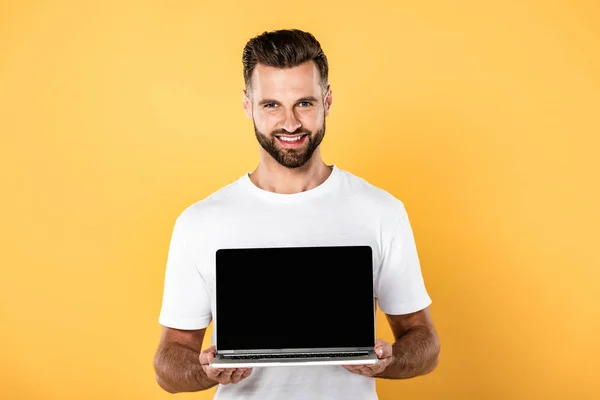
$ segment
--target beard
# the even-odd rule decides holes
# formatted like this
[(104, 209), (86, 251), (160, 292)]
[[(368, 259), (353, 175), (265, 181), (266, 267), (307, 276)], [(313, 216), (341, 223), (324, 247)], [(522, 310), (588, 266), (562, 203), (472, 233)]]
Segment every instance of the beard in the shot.
[[(258, 130), (253, 119), (253, 122), (256, 138), (263, 149), (268, 153), (281, 165), (287, 168), (293, 169), (301, 167), (307, 163), (311, 158), (314, 152), (321, 143), (324, 137), (326, 128), (326, 123), (324, 118), (322, 128), (315, 132), (300, 128), (293, 132), (288, 132), (284, 130), (276, 130), (271, 132), (270, 135), (266, 135)], [(308, 135), (305, 139), (306, 143), (301, 148), (295, 149), (285, 148), (281, 146), (275, 136), (277, 134), (288, 134), (292, 135), (303, 134)]]

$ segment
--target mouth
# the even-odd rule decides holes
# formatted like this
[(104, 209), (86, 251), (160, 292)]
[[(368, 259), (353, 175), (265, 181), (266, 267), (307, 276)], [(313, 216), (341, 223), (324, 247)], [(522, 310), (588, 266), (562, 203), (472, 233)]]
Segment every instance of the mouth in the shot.
[(293, 135), (295, 136), (287, 135), (276, 135), (277, 141), (283, 146), (288, 148), (292, 148), (299, 147), (306, 142), (307, 134), (304, 134), (300, 135)]

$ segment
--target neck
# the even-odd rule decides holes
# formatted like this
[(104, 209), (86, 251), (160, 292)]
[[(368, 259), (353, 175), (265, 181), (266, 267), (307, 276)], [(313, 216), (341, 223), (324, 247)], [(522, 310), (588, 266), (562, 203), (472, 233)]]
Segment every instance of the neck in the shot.
[(250, 180), (258, 187), (264, 190), (276, 193), (285, 194), (292, 194), (310, 190), (322, 184), (328, 178), (332, 171), (332, 167), (327, 165), (323, 162), (317, 149), (309, 161), (301, 167), (293, 169), (284, 167), (268, 155), (265, 157), (261, 156), (260, 161), (257, 167), (249, 176)]

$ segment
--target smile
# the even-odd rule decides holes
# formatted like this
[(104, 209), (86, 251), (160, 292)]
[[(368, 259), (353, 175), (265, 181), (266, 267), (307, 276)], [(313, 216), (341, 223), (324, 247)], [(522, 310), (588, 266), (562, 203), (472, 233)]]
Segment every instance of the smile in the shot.
[(299, 140), (303, 138), (306, 135), (303, 135), (299, 136), (291, 137), (281, 136), (277, 137), (281, 140), (288, 142), (294, 142)]
[(292, 136), (276, 136), (276, 137), (280, 142), (281, 143), (288, 146), (296, 146), (301, 144), (305, 142), (305, 138), (309, 135), (305, 134), (304, 135)]

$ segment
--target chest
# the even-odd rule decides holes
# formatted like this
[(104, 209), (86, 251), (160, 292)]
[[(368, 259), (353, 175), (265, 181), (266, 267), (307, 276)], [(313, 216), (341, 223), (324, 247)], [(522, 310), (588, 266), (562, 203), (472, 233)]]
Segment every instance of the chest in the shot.
[(207, 291), (213, 295), (215, 284), (216, 250), (224, 248), (252, 248), (261, 247), (367, 245), (372, 246), (374, 266), (380, 262), (382, 249), (380, 223), (369, 213), (356, 207), (304, 207), (283, 205), (276, 207), (250, 207), (239, 210), (231, 210), (215, 215), (200, 228), (192, 243), (192, 252), (198, 268), (201, 272)]

